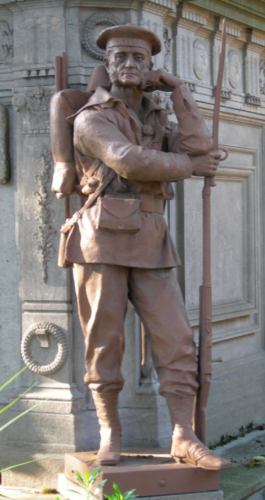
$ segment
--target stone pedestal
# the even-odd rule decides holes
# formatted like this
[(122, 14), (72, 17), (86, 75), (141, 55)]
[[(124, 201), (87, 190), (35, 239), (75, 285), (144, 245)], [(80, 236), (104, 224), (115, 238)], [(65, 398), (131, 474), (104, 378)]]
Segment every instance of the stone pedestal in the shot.
[[(122, 452), (120, 464), (115, 466), (100, 466), (101, 473), (99, 480), (105, 480), (104, 493), (111, 494), (113, 483), (117, 483), (122, 492), (135, 489), (138, 497), (159, 497), (162, 495), (173, 495), (189, 493), (202, 493), (218, 490), (220, 475), (219, 471), (211, 471), (184, 464), (177, 464), (168, 454), (151, 451), (139, 452)], [(97, 467), (96, 457), (96, 453), (90, 452), (80, 452), (65, 455), (65, 468), (64, 473), (66, 478), (71, 481), (76, 482), (76, 471), (83, 475), (86, 471), (91, 472)]]

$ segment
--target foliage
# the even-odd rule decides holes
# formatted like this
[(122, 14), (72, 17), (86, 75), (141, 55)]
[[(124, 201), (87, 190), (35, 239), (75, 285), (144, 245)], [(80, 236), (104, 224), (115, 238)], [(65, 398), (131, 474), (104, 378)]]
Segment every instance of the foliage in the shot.
[(122, 493), (119, 487), (116, 483), (113, 483), (112, 487), (113, 489), (113, 494), (111, 495), (104, 494), (104, 498), (107, 500), (134, 500), (136, 497), (135, 490), (130, 490), (124, 493)]
[[(36, 382), (32, 384), (28, 387), (28, 388), (16, 397), (10, 402), (2, 407), (0, 410), (0, 416), (12, 407), (28, 392), (34, 387), (36, 386)], [(34, 408), (40, 404), (36, 402), (36, 404), (25, 410), (6, 422), (6, 423), (0, 426), (0, 432), (4, 430), (25, 415), (30, 412)], [(25, 366), (24, 367), (13, 375), (6, 381), (0, 385), (0, 392), (2, 391), (11, 384), (18, 377), (26, 371), (29, 369)]]
[[(21, 412), (17, 415), (6, 422), (0, 426), (0, 432), (4, 431), (4, 430), (37, 407), (41, 403), (37, 403), (32, 406)], [(3, 406), (0, 410), (0, 415), (2, 415), (12, 407), (27, 393), (34, 387), (38, 384), (35, 382), (30, 385), (27, 389), (14, 398), (8, 403)], [(25, 366), (18, 371), (7, 380), (0, 385), (0, 392), (7, 388), (11, 384), (21, 375), (29, 369)], [(29, 460), (24, 462), (6, 467), (2, 469), (0, 469), (0, 473), (24, 465), (34, 462), (36, 460)]]
[[(86, 500), (89, 500), (101, 498), (101, 493), (106, 482), (106, 480), (99, 480), (101, 472), (100, 468), (96, 468), (91, 471), (93, 472), (85, 471), (82, 476), (81, 472), (76, 472), (75, 475), (76, 479), (86, 494)], [(104, 493), (104, 500), (134, 500), (136, 497), (135, 490), (131, 490), (123, 493), (122, 492), (117, 484), (113, 483), (112, 487), (114, 492), (110, 495)]]
[(77, 480), (80, 485), (84, 490), (86, 494), (86, 499), (89, 500), (93, 498), (97, 499), (100, 492), (103, 488), (106, 481), (107, 480), (104, 480), (98, 481), (101, 472), (99, 468), (96, 468), (91, 471), (93, 472), (85, 471), (82, 476), (81, 472), (76, 471), (75, 476)]
[(247, 465), (249, 467), (254, 467), (262, 465), (264, 466), (265, 464), (265, 455), (256, 455), (258, 456), (253, 456), (250, 460)]

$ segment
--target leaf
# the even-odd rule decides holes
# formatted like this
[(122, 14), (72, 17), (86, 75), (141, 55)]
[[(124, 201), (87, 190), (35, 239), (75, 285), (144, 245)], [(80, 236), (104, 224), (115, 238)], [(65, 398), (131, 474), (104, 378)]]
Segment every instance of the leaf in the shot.
[(136, 493), (135, 495), (136, 490), (135, 489), (131, 489), (133, 490), (130, 490), (124, 493), (124, 500), (134, 500), (136, 497)]
[(5, 382), (0, 385), (0, 391), (1, 391), (6, 387), (11, 384), (14, 380), (26, 371), (29, 369), (25, 366), (22, 369), (17, 372), (12, 376)]
[(45, 458), (32, 459), (27, 461), (16, 464), (11, 465), (4, 468), (0, 469), (0, 473), (8, 471), (13, 469), (19, 467), (33, 463), (39, 462), (40, 461), (49, 459), (49, 457), (45, 457)]
[(101, 472), (100, 468), (96, 467), (97, 468), (94, 468), (90, 475), (90, 479), (91, 483), (95, 482), (98, 477), (100, 476)]
[(36, 383), (34, 383), (30, 385), (25, 391), (20, 394), (9, 403), (2, 408), (0, 410), (0, 415), (9, 409), (19, 400), (28, 392), (34, 387), (38, 384)]
[(39, 406), (40, 406), (41, 402), (39, 402), (34, 405), (13, 418), (0, 427), (0, 432), (4, 430), (12, 424), (21, 418), (25, 415), (30, 412), (35, 408)]
[(97, 484), (97, 488), (102, 489), (103, 489), (103, 488), (107, 481), (107, 479), (103, 479), (105, 480), (102, 480)]
[(89, 471), (87, 469), (83, 474), (83, 481), (85, 486), (88, 487), (90, 486), (90, 481), (91, 483), (90, 478), (91, 476)]
[(261, 465), (265, 465), (265, 455), (259, 455), (257, 456), (253, 456), (250, 461), (249, 460), (248, 466), (253, 467)]
[(83, 486), (84, 486), (84, 481), (83, 477), (79, 471), (75, 471), (75, 477), (76, 479), (79, 483), (80, 484)]

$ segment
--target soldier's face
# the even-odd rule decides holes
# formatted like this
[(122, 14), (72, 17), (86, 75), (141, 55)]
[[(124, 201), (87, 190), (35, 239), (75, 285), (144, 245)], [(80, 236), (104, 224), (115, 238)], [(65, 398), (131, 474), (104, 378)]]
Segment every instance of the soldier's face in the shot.
[(140, 87), (146, 73), (150, 70), (151, 64), (151, 56), (147, 50), (138, 46), (131, 46), (121, 45), (112, 48), (108, 51), (106, 60), (105, 60), (109, 75), (112, 84), (125, 87)]

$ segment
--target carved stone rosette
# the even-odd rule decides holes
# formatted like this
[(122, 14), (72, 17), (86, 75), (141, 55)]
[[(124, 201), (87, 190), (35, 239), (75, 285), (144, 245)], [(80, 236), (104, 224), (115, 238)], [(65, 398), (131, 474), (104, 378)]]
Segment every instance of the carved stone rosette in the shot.
[(93, 14), (86, 19), (83, 24), (82, 29), (81, 41), (83, 49), (94, 58), (97, 59), (102, 60), (105, 52), (96, 45), (97, 34), (104, 29), (108, 27), (120, 24), (118, 19), (108, 12), (107, 14), (101, 14), (97, 13)]

